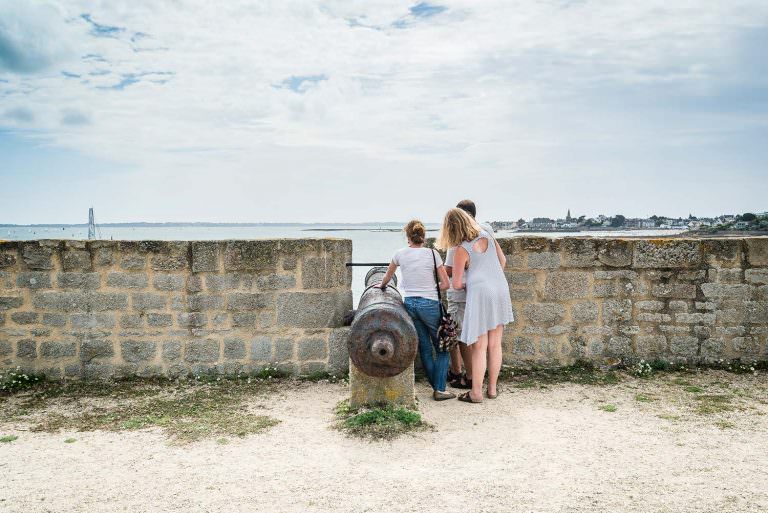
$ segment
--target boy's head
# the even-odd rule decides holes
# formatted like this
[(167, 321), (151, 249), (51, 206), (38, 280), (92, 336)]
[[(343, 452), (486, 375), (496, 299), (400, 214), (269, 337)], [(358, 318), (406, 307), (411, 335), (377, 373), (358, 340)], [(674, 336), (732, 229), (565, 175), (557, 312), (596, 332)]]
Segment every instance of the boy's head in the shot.
[(476, 218), (476, 208), (475, 204), (472, 200), (466, 199), (459, 202), (456, 207), (461, 209), (468, 213), (472, 218)]

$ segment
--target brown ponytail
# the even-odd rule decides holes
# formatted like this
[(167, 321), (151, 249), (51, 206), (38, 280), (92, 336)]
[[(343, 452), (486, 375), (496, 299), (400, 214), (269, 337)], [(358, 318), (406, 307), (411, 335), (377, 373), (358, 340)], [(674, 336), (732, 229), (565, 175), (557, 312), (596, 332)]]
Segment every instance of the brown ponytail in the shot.
[(415, 244), (420, 244), (424, 243), (425, 239), (425, 228), (422, 222), (415, 219), (408, 222), (404, 228), (407, 236), (410, 241)]

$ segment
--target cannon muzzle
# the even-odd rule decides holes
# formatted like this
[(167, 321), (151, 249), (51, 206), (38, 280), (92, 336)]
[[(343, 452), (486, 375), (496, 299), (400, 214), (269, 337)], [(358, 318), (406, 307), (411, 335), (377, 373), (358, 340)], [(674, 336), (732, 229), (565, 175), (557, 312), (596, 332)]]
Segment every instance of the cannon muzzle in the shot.
[[(401, 295), (394, 286), (388, 286), (385, 291), (377, 287), (386, 272), (386, 267), (374, 267), (367, 274), (365, 280), (366, 288), (361, 297), (351, 328), (348, 344), (349, 354), (353, 364), (365, 374), (375, 377), (391, 377), (400, 374), (412, 364), (416, 355), (418, 343), (418, 337), (412, 321), (404, 307)], [(393, 284), (397, 283), (393, 276)]]

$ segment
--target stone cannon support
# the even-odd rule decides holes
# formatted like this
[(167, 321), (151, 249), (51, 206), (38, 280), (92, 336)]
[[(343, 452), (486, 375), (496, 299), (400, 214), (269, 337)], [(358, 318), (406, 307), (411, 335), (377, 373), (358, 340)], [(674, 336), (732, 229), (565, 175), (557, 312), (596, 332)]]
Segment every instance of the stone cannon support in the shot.
[(417, 333), (410, 317), (405, 310), (401, 296), (395, 287), (389, 286), (385, 291), (375, 286), (383, 279), (386, 268), (376, 267), (369, 271), (365, 279), (366, 288), (361, 297), (348, 340), (350, 360), (350, 402), (353, 407), (381, 403), (411, 406), (415, 405), (414, 382), (414, 362), (418, 345)]

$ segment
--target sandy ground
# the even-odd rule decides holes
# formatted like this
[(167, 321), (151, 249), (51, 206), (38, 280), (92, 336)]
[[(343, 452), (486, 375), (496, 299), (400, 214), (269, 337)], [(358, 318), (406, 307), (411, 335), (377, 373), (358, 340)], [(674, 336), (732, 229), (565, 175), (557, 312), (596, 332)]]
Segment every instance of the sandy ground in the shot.
[[(546, 388), (519, 389), (506, 386), (497, 400), (473, 406), (455, 401), (434, 403), (424, 385), (419, 385), (422, 415), (437, 429), (389, 442), (367, 442), (351, 439), (331, 428), (334, 406), (347, 395), (344, 384), (292, 383), (281, 397), (268, 404), (269, 414), (283, 421), (269, 431), (222, 445), (212, 440), (181, 446), (170, 445), (160, 429), (120, 432), (32, 433), (23, 425), (0, 421), (0, 434), (18, 434), (16, 442), (0, 444), (0, 512), (217, 512), (222, 511), (319, 512), (411, 512), (416, 511), (489, 512), (768, 512), (768, 376), (737, 376), (720, 373), (703, 378), (708, 385), (728, 380), (726, 393), (743, 386), (735, 411), (710, 415), (697, 414), (690, 394), (663, 377), (648, 381), (631, 379), (613, 386), (552, 385)], [(640, 402), (635, 398), (639, 392), (654, 394), (656, 402)], [(612, 413), (599, 408), (610, 402), (618, 409)], [(78, 439), (75, 443), (63, 443), (68, 436)]]

